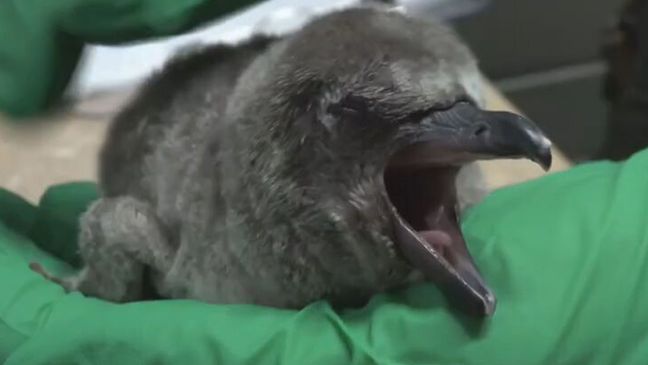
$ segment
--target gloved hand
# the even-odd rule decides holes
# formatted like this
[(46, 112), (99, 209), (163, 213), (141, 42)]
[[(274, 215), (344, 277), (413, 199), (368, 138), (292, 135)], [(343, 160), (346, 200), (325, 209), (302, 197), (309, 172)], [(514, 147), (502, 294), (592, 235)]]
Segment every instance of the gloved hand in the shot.
[(73, 269), (62, 260), (45, 253), (40, 247), (73, 264), (76, 260), (74, 241), (77, 217), (96, 196), (94, 184), (65, 185), (52, 188), (36, 208), (5, 191), (0, 200), (0, 262), (0, 361), (7, 365), (72, 364), (310, 364), (420, 364), (539, 365), (544, 364), (645, 365), (648, 361), (648, 149), (621, 163), (598, 162), (497, 191), (470, 211), (462, 228), (474, 258), (500, 300), (494, 316), (484, 323), (450, 312), (434, 285), (423, 285), (376, 297), (365, 309), (337, 313), (322, 301), (297, 312), (243, 305), (213, 305), (185, 300), (152, 301), (117, 305), (75, 294), (65, 294), (61, 288), (28, 269), (28, 261), (39, 261), (55, 274)]
[(164, 36), (175, 35), (258, 1), (250, 0), (76, 0), (54, 1), (26, 0), (2, 0), (0, 4), (0, 111), (15, 118), (30, 116), (42, 111), (59, 100), (74, 71), (84, 46), (89, 43), (112, 45)]

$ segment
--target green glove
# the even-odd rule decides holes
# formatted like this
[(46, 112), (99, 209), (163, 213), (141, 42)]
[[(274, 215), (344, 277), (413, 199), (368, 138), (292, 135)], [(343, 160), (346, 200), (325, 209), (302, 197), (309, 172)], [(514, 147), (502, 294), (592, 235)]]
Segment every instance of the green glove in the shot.
[(8, 365), (69, 364), (327, 364), (428, 364), (533, 365), (538, 364), (647, 365), (648, 361), (648, 149), (624, 163), (595, 163), (496, 192), (470, 212), (463, 227), (470, 248), (482, 272), (498, 296), (499, 304), (494, 317), (482, 324), (449, 311), (440, 293), (431, 285), (423, 285), (387, 295), (377, 295), (366, 308), (337, 314), (322, 301), (297, 312), (242, 305), (212, 305), (185, 300), (143, 302), (118, 305), (84, 297), (78, 293), (67, 294), (27, 268), (29, 260), (39, 261), (56, 274), (72, 270), (68, 265), (37, 248), (27, 237), (37, 237), (41, 248), (75, 259), (73, 254), (61, 252), (75, 249), (59, 240), (69, 240), (76, 228), (76, 216), (97, 195), (93, 184), (64, 185), (50, 189), (37, 209), (8, 194), (0, 195), (0, 209), (13, 209), (0, 230), (0, 361)]
[(60, 98), (71, 77), (79, 59), (83, 47), (86, 43), (115, 44), (131, 41), (141, 41), (153, 37), (175, 35), (258, 1), (250, 0), (59, 0), (52, 1), (31, 0), (1, 0), (0, 5), (0, 110), (14, 117), (30, 116), (45, 109)]

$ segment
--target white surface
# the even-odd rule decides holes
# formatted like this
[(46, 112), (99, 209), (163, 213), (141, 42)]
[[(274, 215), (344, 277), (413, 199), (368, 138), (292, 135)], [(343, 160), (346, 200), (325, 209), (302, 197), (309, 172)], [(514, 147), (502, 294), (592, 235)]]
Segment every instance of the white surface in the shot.
[[(234, 43), (247, 38), (254, 33), (284, 34), (298, 28), (313, 16), (339, 8), (357, 4), (360, 0), (334, 0), (330, 1), (314, 0), (268, 0), (244, 11), (183, 35), (164, 38), (149, 42), (122, 46), (91, 46), (87, 48), (81, 63), (68, 91), (71, 96), (82, 96), (90, 94), (133, 85), (140, 81), (162, 65), (178, 48), (197, 42), (209, 44), (218, 43)], [(399, 0), (396, 2), (409, 13), (424, 16), (431, 14), (444, 19), (457, 17), (475, 10), (484, 4), (487, 0)]]

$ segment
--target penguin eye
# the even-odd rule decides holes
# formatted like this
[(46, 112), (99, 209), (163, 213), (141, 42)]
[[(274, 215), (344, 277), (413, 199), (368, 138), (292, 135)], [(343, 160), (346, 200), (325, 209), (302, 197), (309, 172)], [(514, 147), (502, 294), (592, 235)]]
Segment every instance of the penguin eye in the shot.
[(372, 100), (362, 97), (349, 94), (336, 103), (329, 105), (327, 111), (332, 115), (338, 118), (353, 122), (361, 123), (363, 125), (374, 125), (388, 120), (377, 110), (377, 105)]
[(464, 95), (459, 95), (450, 101), (446, 101), (429, 107), (411, 112), (406, 115), (402, 118), (402, 123), (407, 124), (418, 124), (431, 114), (435, 112), (443, 111), (447, 110), (452, 107), (458, 103), (467, 103), (471, 105), (476, 105), (476, 103), (473, 99), (468, 96)]
[(360, 119), (362, 115), (362, 114), (359, 110), (352, 108), (354, 107), (342, 106), (338, 106), (338, 107), (334, 109), (333, 114), (346, 119)]
[(365, 117), (369, 114), (369, 110), (367, 102), (364, 98), (359, 97), (351, 95), (347, 95), (336, 103), (329, 105), (327, 111), (333, 115), (337, 117), (341, 117), (347, 119), (358, 119)]

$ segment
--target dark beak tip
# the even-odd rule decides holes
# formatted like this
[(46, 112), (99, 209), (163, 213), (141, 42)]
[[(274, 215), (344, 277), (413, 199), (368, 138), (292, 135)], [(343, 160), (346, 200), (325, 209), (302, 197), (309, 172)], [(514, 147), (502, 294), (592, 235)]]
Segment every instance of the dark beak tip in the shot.
[(546, 137), (544, 133), (538, 129), (534, 128), (535, 130), (527, 135), (529, 138), (531, 149), (526, 151), (531, 152), (526, 156), (542, 167), (544, 171), (548, 171), (551, 167), (553, 158), (552, 155), (552, 142)]
[(552, 165), (552, 160), (553, 160), (551, 148), (551, 145), (549, 145), (545, 148), (543, 148), (535, 159), (534, 159), (536, 163), (537, 163), (542, 167), (544, 171), (549, 171)]
[(484, 318), (493, 316), (496, 310), (497, 304), (497, 299), (488, 287), (481, 287), (479, 292), (473, 291), (469, 294), (466, 292), (459, 292), (453, 291), (458, 288), (452, 286), (447, 288), (449, 293), (448, 298), (452, 307), (459, 309), (463, 313), (476, 318)]
[(489, 292), (483, 299), (483, 312), (484, 316), (492, 316), (494, 313), (497, 306), (497, 300), (495, 296), (491, 293)]
[(497, 299), (492, 290), (485, 284), (478, 287), (473, 287), (474, 291), (473, 301), (473, 305), (475, 305), (475, 314), (480, 317), (489, 317), (493, 315), (496, 309), (497, 305)]

